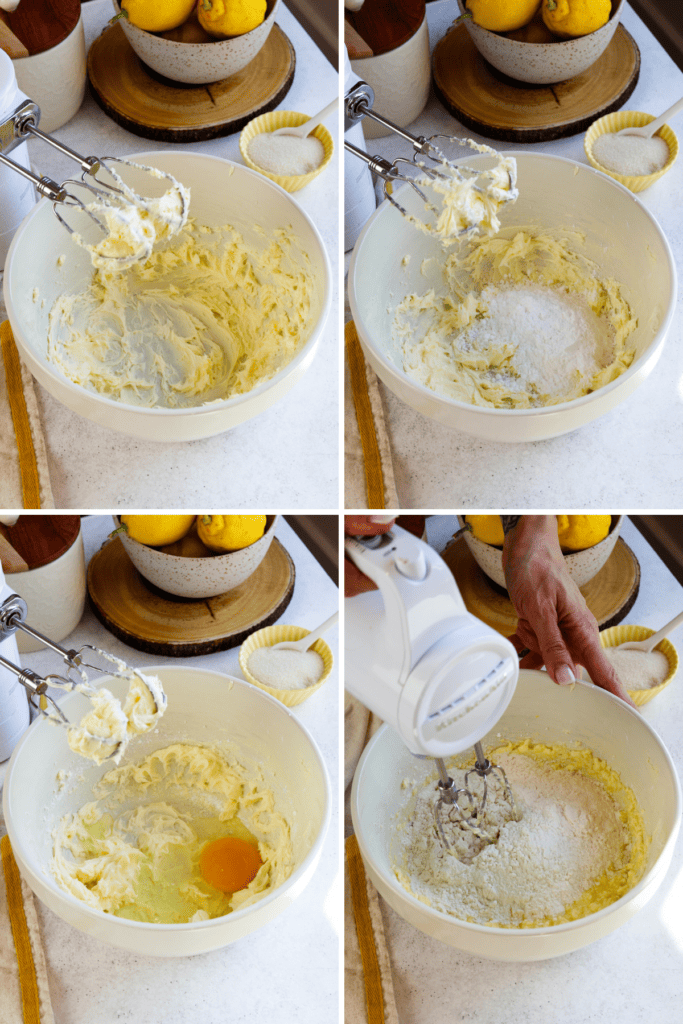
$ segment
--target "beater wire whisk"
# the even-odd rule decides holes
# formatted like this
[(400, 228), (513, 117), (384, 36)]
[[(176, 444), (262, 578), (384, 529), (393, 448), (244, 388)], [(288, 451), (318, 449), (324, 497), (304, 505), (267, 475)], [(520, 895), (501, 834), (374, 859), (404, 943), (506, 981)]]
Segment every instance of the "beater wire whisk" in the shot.
[[(110, 674), (123, 675), (123, 669), (127, 668), (120, 659), (90, 644), (84, 644), (76, 649), (65, 649), (26, 623), (27, 604), (19, 595), (12, 594), (0, 606), (0, 640), (6, 639), (18, 629), (58, 654), (62, 660), (66, 670), (63, 674), (51, 673), (42, 676), (29, 669), (25, 669), (0, 656), (0, 665), (14, 674), (27, 691), (30, 703), (41, 715), (54, 723), (68, 727), (72, 726), (57, 703), (47, 692), (49, 685), (70, 691), (77, 689), (90, 698), (98, 692), (88, 680), (86, 668), (100, 673), (107, 672), (107, 668), (85, 660), (84, 653), (89, 651), (118, 666), (118, 670)], [(158, 694), (148, 686), (157, 712), (162, 710), (161, 703), (165, 706), (165, 696), (161, 690)], [(121, 745), (118, 741), (107, 757), (114, 757)], [(102, 737), (95, 737), (95, 741), (102, 741)]]
[[(443, 825), (452, 824), (468, 830), (487, 844), (494, 844), (497, 840), (499, 834), (487, 827), (483, 822), (489, 791), (489, 779), (495, 778), (502, 786), (503, 798), (507, 803), (511, 812), (511, 820), (519, 820), (519, 815), (507, 777), (503, 768), (490, 762), (486, 757), (480, 741), (474, 744), (476, 759), (474, 767), (465, 772), (463, 785), (459, 787), (449, 775), (443, 759), (437, 757), (436, 762), (440, 777), (437, 786), (439, 793), (434, 809), (436, 830), (442, 843), (447, 850), (453, 849)], [(474, 778), (480, 779), (482, 792), (480, 796), (472, 792), (469, 780)]]
[[(80, 234), (61, 216), (60, 207), (75, 209), (86, 214), (106, 238), (109, 233), (108, 227), (88, 206), (91, 201), (111, 210), (114, 218), (122, 215), (126, 205), (134, 205), (149, 211), (154, 199), (140, 195), (124, 182), (112, 164), (121, 164), (144, 170), (149, 170), (124, 158), (113, 156), (98, 157), (92, 156), (84, 157), (37, 128), (40, 115), (39, 107), (32, 100), (25, 100), (0, 126), (0, 161), (33, 183), (39, 195), (51, 200), (56, 217), (72, 237), (79, 238)], [(67, 179), (60, 184), (45, 175), (40, 177), (5, 155), (30, 136), (40, 139), (80, 165), (81, 179)], [(169, 181), (179, 197), (181, 210), (180, 217), (183, 223), (187, 216), (188, 196), (170, 174), (155, 170), (152, 177)], [(116, 256), (111, 258), (123, 268), (146, 257), (151, 252), (152, 242), (148, 246), (141, 242), (140, 251), (131, 256)], [(94, 199), (85, 202), (71, 190), (73, 186), (87, 191)], [(98, 177), (100, 170), (106, 170), (112, 177), (113, 183)]]
[[(438, 214), (439, 210), (419, 186), (424, 186), (424, 178), (462, 183), (479, 179), (487, 185), (472, 184), (470, 189), (481, 196), (491, 196), (501, 203), (511, 202), (517, 200), (516, 174), (513, 161), (506, 169), (507, 183), (496, 181), (491, 171), (454, 164), (447, 152), (448, 147), (466, 145), (466, 140), (441, 133), (437, 133), (429, 137), (413, 135), (373, 110), (374, 92), (365, 82), (358, 82), (345, 96), (346, 128), (365, 117), (370, 118), (410, 143), (413, 148), (412, 160), (404, 157), (397, 157), (393, 162), (378, 156), (372, 156), (345, 140), (345, 148), (355, 156), (367, 163), (371, 171), (384, 180), (384, 197), (404, 216), (410, 216), (406, 210), (393, 196), (392, 184), (397, 181), (411, 186), (424, 202), (429, 211)], [(402, 172), (397, 165), (403, 163), (419, 168), (420, 174), (417, 178)], [(475, 232), (478, 225), (474, 224), (459, 230), (456, 238)], [(436, 167), (428, 167), (424, 160), (432, 160)], [(438, 144), (436, 140), (445, 140)]]

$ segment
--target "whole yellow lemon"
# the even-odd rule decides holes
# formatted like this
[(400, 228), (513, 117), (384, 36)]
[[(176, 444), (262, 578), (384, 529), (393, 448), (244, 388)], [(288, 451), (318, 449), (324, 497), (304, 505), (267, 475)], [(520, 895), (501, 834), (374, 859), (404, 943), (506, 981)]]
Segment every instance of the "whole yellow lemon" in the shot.
[(466, 7), (471, 12), (473, 21), (481, 27), (494, 32), (507, 32), (521, 28), (531, 20), (539, 7), (540, 0), (466, 0)]
[(133, 515), (125, 514), (120, 516), (121, 526), (114, 533), (124, 532), (131, 538), (142, 544), (152, 547), (160, 547), (174, 543), (186, 535), (191, 529), (196, 515)]
[(465, 515), (465, 520), (471, 527), (472, 534), (478, 539), (485, 543), (495, 546), (502, 547), (504, 540), (504, 536), (501, 518), (499, 515)]
[(213, 551), (221, 553), (242, 549), (252, 544), (263, 536), (266, 525), (266, 515), (204, 515), (199, 517), (197, 524), (197, 531), (199, 538), (204, 545)]
[(267, 4), (266, 0), (199, 0), (198, 9), (198, 18), (201, 26), (212, 35), (221, 38), (239, 36), (251, 31), (263, 22), (266, 14)]
[(608, 535), (611, 525), (611, 515), (558, 515), (558, 538), (563, 552), (569, 552), (583, 550), (593, 546), (601, 541)]
[(555, 34), (564, 38), (580, 37), (592, 33), (606, 24), (609, 19), (611, 11), (611, 0), (542, 0), (542, 15), (544, 23)]
[(184, 23), (189, 17), (197, 0), (120, 0), (120, 7), (127, 17), (130, 23), (143, 30), (155, 33), (173, 29)]

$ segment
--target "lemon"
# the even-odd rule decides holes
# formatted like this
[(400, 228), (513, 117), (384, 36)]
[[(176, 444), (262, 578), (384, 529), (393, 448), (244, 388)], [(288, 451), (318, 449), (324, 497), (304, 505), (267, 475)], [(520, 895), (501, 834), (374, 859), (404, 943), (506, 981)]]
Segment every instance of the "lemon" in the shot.
[(120, 0), (120, 5), (131, 24), (143, 30), (155, 33), (173, 29), (184, 23), (189, 17), (195, 5), (196, 0)]
[(603, 540), (608, 535), (611, 525), (611, 515), (558, 515), (558, 537), (562, 551), (578, 551), (591, 547)]
[(550, 30), (557, 35), (565, 38), (580, 37), (591, 33), (602, 27), (609, 19), (611, 11), (611, 0), (542, 0), (542, 13), (543, 21)]
[(213, 557), (215, 553), (207, 548), (198, 537), (197, 530), (197, 525), (195, 520), (189, 532), (180, 539), (173, 543), (165, 545), (160, 549), (165, 553), (182, 557), (197, 558)]
[(222, 553), (244, 548), (252, 544), (264, 535), (266, 523), (266, 515), (204, 515), (199, 518), (197, 526), (197, 534), (204, 545), (213, 551)]
[(501, 519), (499, 515), (465, 515), (465, 521), (471, 526), (473, 536), (485, 543), (495, 546), (502, 547), (504, 540), (504, 534)]
[(267, 5), (266, 0), (199, 0), (198, 11), (198, 18), (202, 27), (213, 36), (222, 37), (231, 37), (241, 35), (253, 30), (264, 21)]
[(531, 20), (538, 9), (541, 0), (467, 0), (466, 7), (471, 12), (473, 21), (481, 27), (494, 32), (504, 32), (511, 31), (521, 28)]
[(120, 516), (121, 526), (113, 534), (124, 532), (131, 538), (146, 546), (155, 547), (160, 547), (171, 544), (179, 540), (189, 532), (195, 519), (195, 515), (133, 515), (125, 514)]

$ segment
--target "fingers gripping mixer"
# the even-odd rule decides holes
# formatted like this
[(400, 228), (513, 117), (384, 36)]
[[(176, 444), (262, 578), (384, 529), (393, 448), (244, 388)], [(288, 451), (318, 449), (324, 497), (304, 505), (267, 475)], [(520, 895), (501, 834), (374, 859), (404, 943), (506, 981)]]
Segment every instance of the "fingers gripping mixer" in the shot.
[[(505, 712), (514, 692), (519, 672), (517, 653), (509, 641), (467, 611), (450, 570), (434, 550), (398, 526), (380, 537), (346, 539), (346, 552), (359, 569), (375, 582), (379, 590), (349, 598), (345, 604), (346, 626), (346, 688), (394, 729), (414, 755), (437, 758), (439, 798), (435, 806), (436, 826), (444, 845), (449, 846), (442, 827), (444, 816), (488, 839), (478, 824), (486, 802), (489, 783), (497, 777), (496, 789), (509, 803), (516, 818), (513, 797), (502, 770), (486, 760), (480, 741)], [(475, 746), (476, 766), (468, 772), (464, 786), (458, 788), (449, 776), (443, 760), (468, 749)]]

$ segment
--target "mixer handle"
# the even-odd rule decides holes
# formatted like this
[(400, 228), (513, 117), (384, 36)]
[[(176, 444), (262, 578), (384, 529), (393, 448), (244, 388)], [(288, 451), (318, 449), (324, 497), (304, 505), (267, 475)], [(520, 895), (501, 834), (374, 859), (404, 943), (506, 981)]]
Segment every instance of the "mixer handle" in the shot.
[(389, 654), (395, 661), (394, 668), (398, 679), (404, 681), (413, 666), (434, 643), (435, 632), (444, 621), (451, 621), (468, 614), (450, 570), (430, 546), (399, 526), (394, 526), (389, 532), (375, 537), (361, 538), (346, 538), (346, 552), (355, 565), (377, 585), (384, 602), (388, 636), (392, 639)]

